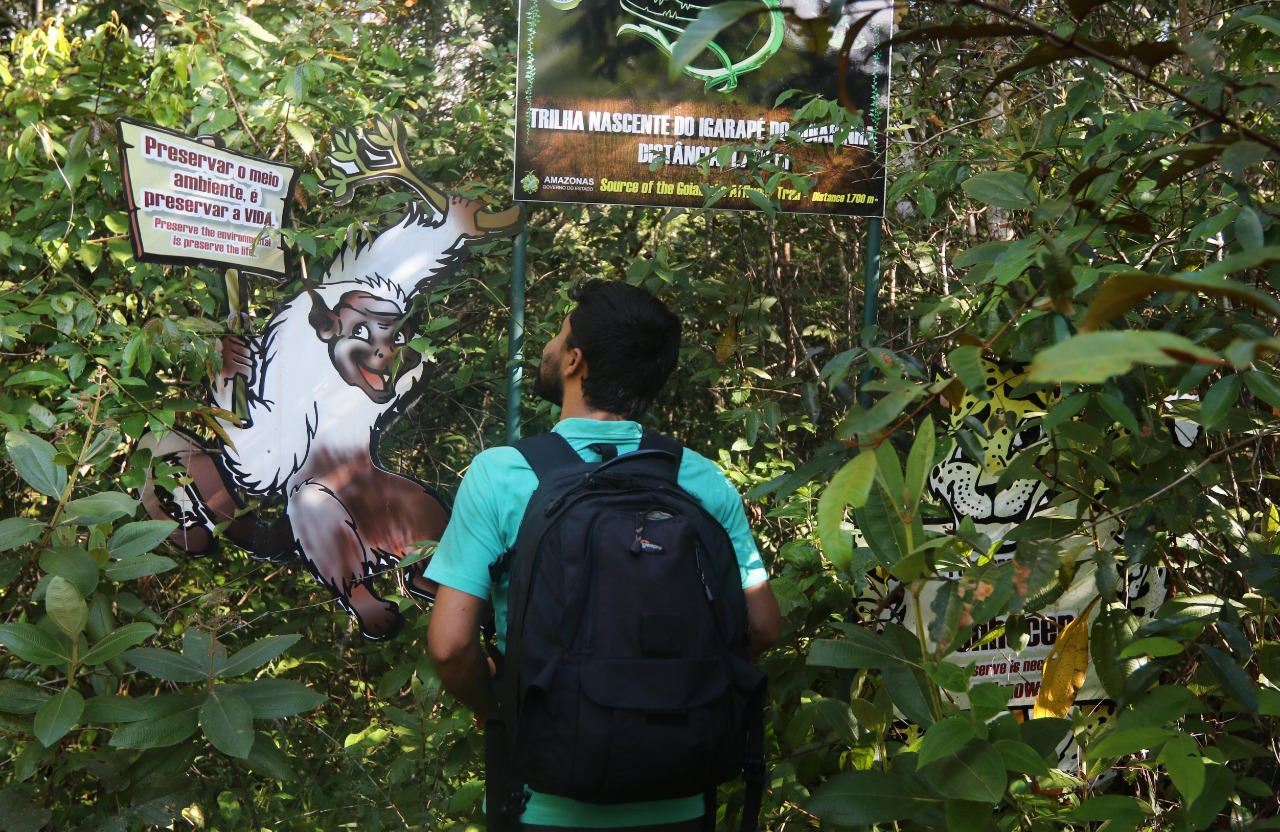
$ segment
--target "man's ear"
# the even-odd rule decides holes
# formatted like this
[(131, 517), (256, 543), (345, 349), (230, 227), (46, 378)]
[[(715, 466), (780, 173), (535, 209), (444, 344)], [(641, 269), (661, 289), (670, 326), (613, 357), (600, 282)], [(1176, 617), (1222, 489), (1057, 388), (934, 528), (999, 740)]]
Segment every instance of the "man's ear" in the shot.
[(306, 289), (312, 300), (313, 306), (309, 314), (309, 323), (315, 330), (321, 341), (329, 342), (340, 333), (340, 322), (338, 316), (329, 309), (320, 295), (314, 289)]
[(561, 372), (563, 376), (568, 377), (580, 376), (585, 378), (587, 367), (586, 361), (583, 352), (580, 348), (575, 347), (569, 349), (561, 365)]

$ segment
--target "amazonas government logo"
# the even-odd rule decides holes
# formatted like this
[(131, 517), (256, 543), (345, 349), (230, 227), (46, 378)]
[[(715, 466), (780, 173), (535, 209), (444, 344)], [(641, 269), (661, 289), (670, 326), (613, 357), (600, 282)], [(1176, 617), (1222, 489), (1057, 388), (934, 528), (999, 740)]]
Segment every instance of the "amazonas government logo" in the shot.
[(536, 193), (539, 189), (541, 184), (539, 178), (534, 172), (530, 171), (522, 178), (520, 183), (522, 188), (526, 193), (531, 194)]

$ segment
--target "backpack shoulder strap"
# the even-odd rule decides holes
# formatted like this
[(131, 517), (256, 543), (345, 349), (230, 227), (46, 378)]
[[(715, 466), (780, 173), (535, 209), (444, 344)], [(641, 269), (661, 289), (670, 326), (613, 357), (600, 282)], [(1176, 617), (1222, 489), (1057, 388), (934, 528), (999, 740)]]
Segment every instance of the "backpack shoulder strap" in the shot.
[(564, 467), (582, 463), (582, 459), (563, 436), (552, 432), (523, 438), (513, 445), (524, 457), (541, 482), (545, 481), (549, 475)]
[(684, 450), (683, 445), (677, 440), (652, 430), (645, 430), (642, 435), (639, 450), (659, 450), (671, 455), (674, 460), (674, 468), (678, 474)]

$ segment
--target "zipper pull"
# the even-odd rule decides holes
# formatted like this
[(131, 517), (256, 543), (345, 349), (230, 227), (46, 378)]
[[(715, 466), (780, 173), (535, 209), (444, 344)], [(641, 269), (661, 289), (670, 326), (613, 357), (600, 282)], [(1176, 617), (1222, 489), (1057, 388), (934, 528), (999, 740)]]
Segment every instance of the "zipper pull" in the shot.
[(698, 577), (702, 585), (708, 602), (714, 603), (714, 596), (708, 584), (704, 573), (702, 569), (700, 555), (700, 547), (695, 546), (694, 552), (695, 558), (695, 566)]

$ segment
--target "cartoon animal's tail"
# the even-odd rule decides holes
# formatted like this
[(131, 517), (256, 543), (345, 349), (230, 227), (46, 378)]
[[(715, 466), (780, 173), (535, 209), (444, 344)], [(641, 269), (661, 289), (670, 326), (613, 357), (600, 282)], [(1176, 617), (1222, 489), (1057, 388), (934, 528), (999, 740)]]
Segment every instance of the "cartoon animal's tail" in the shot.
[[(138, 448), (151, 451), (152, 456), (141, 495), (143, 505), (153, 519), (175, 521), (180, 525), (168, 536), (171, 543), (188, 554), (202, 556), (215, 552), (219, 544), (219, 533), (256, 559), (283, 563), (297, 555), (297, 545), (287, 515), (267, 520), (245, 506), (216, 457), (194, 437), (179, 431), (173, 431), (160, 438), (148, 431), (139, 441)], [(159, 486), (155, 477), (155, 467), (161, 463), (181, 469), (180, 487), (172, 492)]]

